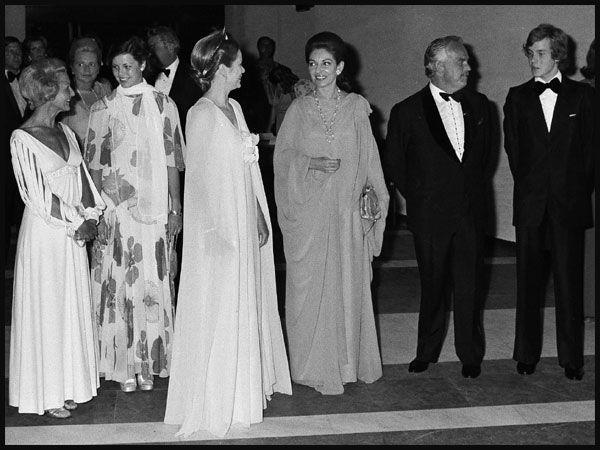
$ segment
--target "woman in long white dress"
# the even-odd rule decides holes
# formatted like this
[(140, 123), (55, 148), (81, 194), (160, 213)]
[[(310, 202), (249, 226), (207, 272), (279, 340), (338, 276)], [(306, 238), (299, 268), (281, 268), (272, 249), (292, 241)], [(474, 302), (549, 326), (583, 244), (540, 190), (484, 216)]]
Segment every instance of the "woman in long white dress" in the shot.
[(178, 435), (188, 435), (198, 430), (206, 430), (217, 436), (225, 435), (233, 423), (247, 427), (262, 420), (262, 412), (274, 391), (291, 395), (291, 382), (277, 305), (270, 220), (263, 184), (258, 165), (258, 137), (249, 133), (240, 105), (227, 97), (230, 91), (239, 87), (243, 69), (240, 47), (224, 31), (213, 33), (197, 42), (192, 53), (191, 61), (205, 95), (188, 111), (186, 133), (186, 173), (183, 253), (171, 371), (164, 423), (181, 425)]
[(99, 382), (96, 361), (88, 263), (84, 242), (95, 237), (98, 218), (104, 205), (86, 169), (73, 131), (63, 124), (56, 123), (56, 114), (69, 109), (69, 100), (73, 95), (64, 63), (54, 59), (43, 59), (26, 68), (20, 78), (21, 91), (34, 109), (32, 116), (10, 136), (13, 167), (25, 208), (18, 238), (14, 277), (10, 350), (9, 387), (9, 404), (18, 408), (20, 413), (47, 414), (56, 418), (69, 417), (76, 404), (86, 402), (96, 395)]

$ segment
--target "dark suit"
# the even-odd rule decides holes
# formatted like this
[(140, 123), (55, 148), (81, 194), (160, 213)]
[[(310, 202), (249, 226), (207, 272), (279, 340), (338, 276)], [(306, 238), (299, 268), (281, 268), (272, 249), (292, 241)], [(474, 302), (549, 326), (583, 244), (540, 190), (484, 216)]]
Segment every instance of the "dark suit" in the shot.
[(544, 304), (543, 250), (550, 249), (554, 280), (558, 355), (560, 366), (570, 364), (574, 369), (583, 366), (583, 231), (592, 225), (591, 194), (593, 183), (594, 155), (598, 148), (596, 129), (597, 108), (592, 87), (563, 77), (552, 118), (551, 129), (548, 133), (540, 99), (533, 89), (534, 79), (509, 90), (504, 108), (504, 131), (505, 147), (514, 181), (513, 222), (516, 228), (517, 258), (517, 309), (514, 360), (528, 364), (536, 364), (540, 358), (543, 332), (540, 307)]
[(437, 362), (443, 342), (446, 320), (446, 310), (450, 295), (447, 277), (452, 276), (454, 289), (454, 322), (456, 353), (463, 364), (479, 365), (483, 357), (484, 345), (480, 312), (484, 233), (486, 210), (485, 198), (491, 134), (489, 102), (484, 95), (463, 89), (464, 99), (461, 103), (464, 120), (464, 153), (461, 163), (451, 144), (429, 87), (429, 86), (394, 106), (390, 113), (384, 158), (384, 170), (389, 181), (393, 182), (406, 200), (408, 227), (413, 233), (421, 283), (417, 360), (424, 362)]
[[(179, 64), (176, 71), (170, 91), (167, 95), (174, 101), (178, 109), (183, 134), (185, 137), (185, 125), (187, 112), (197, 101), (201, 97), (202, 93), (200, 88), (191, 77), (191, 72), (189, 66), (180, 58)], [(154, 85), (158, 76), (160, 71), (153, 69), (145, 74), (146, 81), (150, 84)]]

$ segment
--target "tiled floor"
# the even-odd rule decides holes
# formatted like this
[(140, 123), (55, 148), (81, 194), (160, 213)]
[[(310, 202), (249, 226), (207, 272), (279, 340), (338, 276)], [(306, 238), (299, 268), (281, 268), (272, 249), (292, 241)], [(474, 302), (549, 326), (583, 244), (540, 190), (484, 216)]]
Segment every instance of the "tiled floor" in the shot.
[[(400, 228), (387, 233), (382, 256), (374, 262), (373, 297), (384, 370), (382, 378), (371, 384), (359, 382), (346, 385), (344, 395), (324, 396), (305, 386), (293, 384), (293, 395), (275, 394), (264, 412), (264, 421), (247, 429), (233, 428), (223, 440), (217, 440), (206, 434), (198, 433), (185, 440), (173, 436), (177, 428), (162, 423), (169, 379), (156, 379), (154, 392), (121, 393), (117, 383), (103, 380), (97, 397), (86, 404), (81, 404), (70, 419), (61, 421), (42, 416), (21, 414), (7, 404), (8, 388), (5, 382), (5, 443), (110, 444), (127, 443), (174, 444), (328, 444), (456, 444), (593, 444), (595, 440), (595, 327), (593, 322), (586, 323), (585, 374), (581, 382), (566, 379), (556, 357), (553, 292), (551, 276), (548, 281), (545, 310), (544, 351), (536, 372), (530, 376), (518, 376), (511, 358), (514, 335), (515, 277), (514, 244), (490, 239), (487, 246), (485, 280), (488, 287), (484, 316), (486, 339), (486, 353), (481, 376), (476, 379), (465, 379), (460, 374), (461, 365), (454, 354), (452, 313), (450, 309), (448, 332), (439, 362), (420, 374), (407, 373), (407, 364), (414, 357), (420, 289), (411, 234)], [(277, 276), (280, 306), (283, 312), (285, 267), (280, 254)], [(10, 316), (10, 286), (5, 301), (5, 351), (8, 352)]]

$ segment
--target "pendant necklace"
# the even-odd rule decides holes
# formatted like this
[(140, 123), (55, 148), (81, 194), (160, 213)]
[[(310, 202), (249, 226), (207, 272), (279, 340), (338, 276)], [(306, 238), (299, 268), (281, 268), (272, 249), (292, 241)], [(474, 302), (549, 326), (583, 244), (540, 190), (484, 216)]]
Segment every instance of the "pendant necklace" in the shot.
[[(86, 101), (83, 96), (81, 91), (77, 88), (76, 87), (76, 92), (77, 92), (86, 108), (89, 110), (91, 107)], [(94, 102), (100, 99), (92, 87), (92, 89), (88, 91), (84, 91), (82, 92), (89, 93), (93, 93), (96, 99)]]
[(337, 88), (337, 93), (336, 102), (332, 117), (329, 123), (325, 118), (319, 100), (317, 96), (316, 89), (312, 91), (316, 107), (323, 123), (325, 128), (325, 133), (327, 142), (330, 143), (336, 138), (333, 131), (333, 126), (335, 122), (335, 119), (339, 109), (341, 97), (341, 92), (339, 88)]

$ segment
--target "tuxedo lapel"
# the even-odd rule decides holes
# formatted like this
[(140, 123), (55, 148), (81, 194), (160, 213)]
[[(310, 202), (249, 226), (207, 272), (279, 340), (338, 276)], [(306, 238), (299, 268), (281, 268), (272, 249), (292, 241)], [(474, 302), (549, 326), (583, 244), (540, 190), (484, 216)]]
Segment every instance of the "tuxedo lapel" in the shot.
[(534, 89), (534, 80), (533, 78), (527, 83), (526, 94), (525, 105), (531, 105), (530, 108), (533, 118), (532, 125), (534, 129), (533, 131), (535, 135), (542, 137), (548, 138), (549, 134), (544, 115), (543, 110), (539, 96)]
[(464, 149), (462, 157), (462, 162), (463, 164), (471, 152), (471, 146), (473, 139), (474, 128), (477, 124), (475, 122), (474, 113), (474, 109), (472, 105), (465, 94), (461, 103), (463, 113), (464, 125)]
[(181, 60), (175, 72), (172, 85), (169, 94), (170, 97), (174, 92), (178, 92), (181, 91), (183, 78), (182, 79), (183, 73), (183, 69), (181, 66)]
[(424, 113), (430, 132), (441, 149), (447, 153), (451, 158), (457, 162), (460, 162), (454, 150), (448, 137), (438, 110), (428, 85), (421, 92)]

